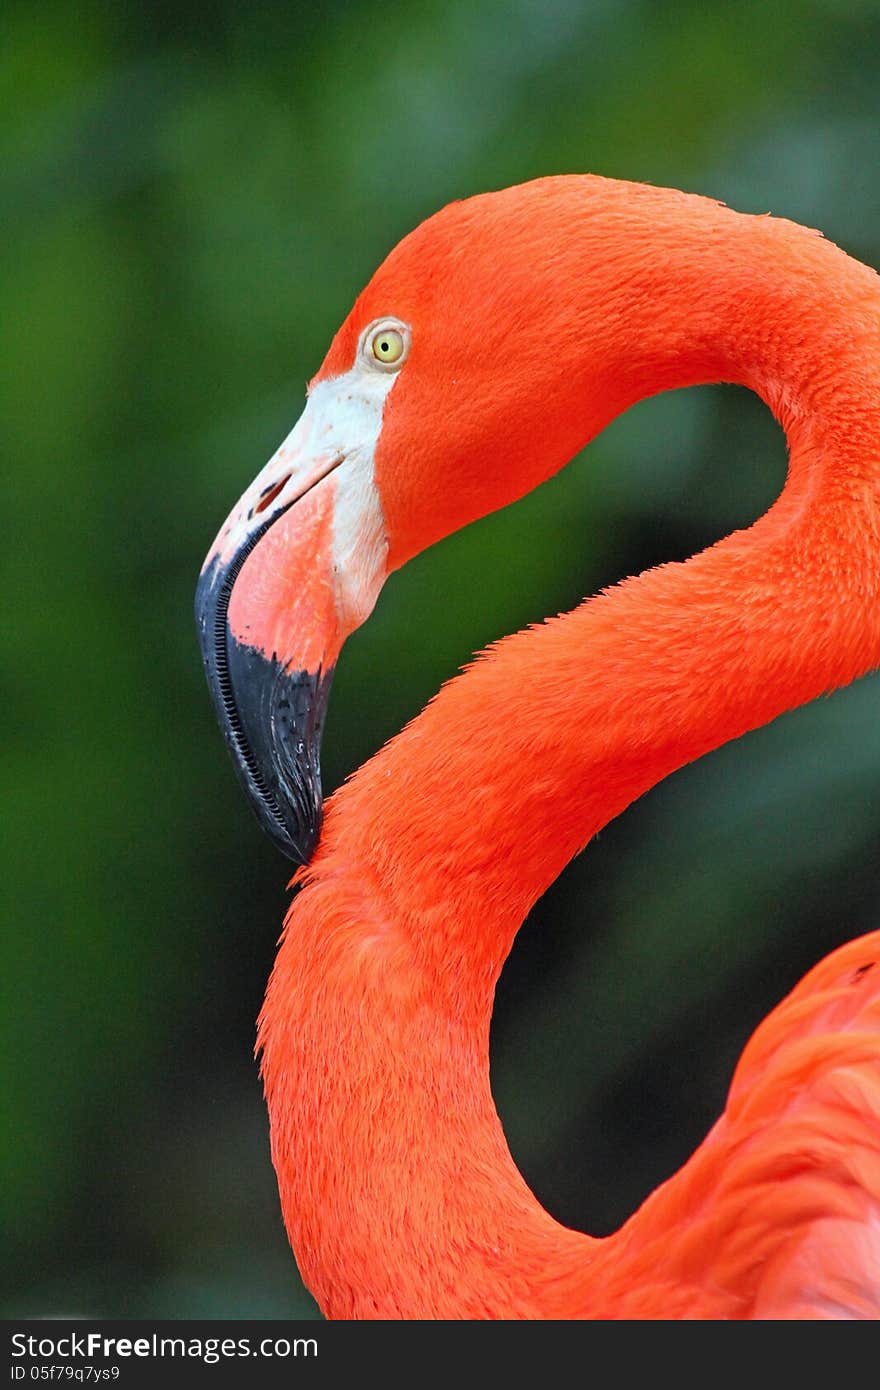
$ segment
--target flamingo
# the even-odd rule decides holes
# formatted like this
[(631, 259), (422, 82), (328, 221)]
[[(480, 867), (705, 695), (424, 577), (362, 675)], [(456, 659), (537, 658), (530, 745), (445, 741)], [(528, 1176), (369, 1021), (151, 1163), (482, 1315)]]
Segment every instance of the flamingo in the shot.
[[(303, 416), (221, 528), (199, 580), (196, 608), (208, 679), (237, 772), (269, 836), (300, 866), (257, 1032), (281, 1207), (301, 1273), (326, 1317), (341, 1319), (872, 1319), (880, 1315), (880, 931), (845, 944), (816, 966), (756, 1030), (735, 1071), (724, 1111), (694, 1155), (612, 1235), (598, 1239), (556, 1223), (515, 1168), (490, 1091), (488, 1042), (495, 984), (520, 924), (537, 898), (606, 823), (675, 768), (880, 665), (880, 278), (816, 232), (775, 217), (741, 214), (705, 197), (588, 175), (552, 176), (452, 203), (421, 224), (393, 249), (354, 304), (311, 383)], [(535, 488), (637, 399), (671, 388), (722, 381), (744, 384), (764, 399), (786, 432), (790, 465), (782, 494), (759, 520), (687, 560), (645, 571), (484, 652), (326, 802), (323, 826), (318, 751), (330, 679), (345, 637), (369, 616), (386, 576), (433, 542)]]

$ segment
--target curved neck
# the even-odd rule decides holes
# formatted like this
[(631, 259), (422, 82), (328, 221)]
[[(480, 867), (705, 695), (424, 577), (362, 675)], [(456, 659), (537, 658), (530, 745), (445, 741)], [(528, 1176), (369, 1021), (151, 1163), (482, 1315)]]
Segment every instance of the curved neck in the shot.
[[(575, 853), (632, 801), (684, 763), (880, 665), (880, 278), (823, 239), (792, 224), (714, 209), (712, 256), (703, 256), (691, 245), (669, 247), (669, 293), (646, 304), (639, 283), (640, 242), (632, 248), (631, 304), (614, 315), (627, 318), (626, 351), (619, 360), (603, 358), (602, 375), (618, 405), (665, 388), (721, 379), (747, 385), (764, 398), (787, 434), (790, 471), (781, 497), (760, 520), (684, 563), (661, 566), (602, 593), (568, 614), (505, 639), (442, 690), (428, 708), (334, 797), (328, 808), (324, 844), (328, 865), (338, 852), (369, 866), (370, 882), (443, 981), (458, 962), (484, 1002), (524, 916)], [(554, 397), (554, 410), (576, 416), (578, 390), (597, 345), (584, 342), (580, 372), (570, 363)], [(663, 240), (655, 220), (645, 235)], [(730, 248), (718, 240), (729, 225)]]
[[(519, 925), (538, 896), (601, 827), (665, 775), (714, 747), (880, 665), (880, 292), (877, 277), (819, 238), (782, 224), (731, 215), (730, 261), (693, 287), (692, 254), (674, 291), (646, 307), (633, 266), (628, 341), (641, 349), (604, 369), (621, 405), (656, 390), (723, 378), (760, 392), (787, 431), (791, 470), (782, 496), (761, 520), (683, 564), (660, 566), (593, 598), (570, 614), (504, 640), (455, 680), (328, 803), (321, 846), (291, 913), (261, 1022), (266, 1084), (285, 1219), (305, 1277), (327, 1311), (337, 1316), (563, 1316), (580, 1299), (585, 1312), (598, 1244), (555, 1225), (526, 1189), (504, 1143), (488, 1084), (488, 1035), (495, 982)], [(796, 247), (783, 279), (774, 250), (788, 236)], [(743, 250), (743, 220), (752, 224), (753, 258)], [(583, 343), (582, 381), (595, 344)]]

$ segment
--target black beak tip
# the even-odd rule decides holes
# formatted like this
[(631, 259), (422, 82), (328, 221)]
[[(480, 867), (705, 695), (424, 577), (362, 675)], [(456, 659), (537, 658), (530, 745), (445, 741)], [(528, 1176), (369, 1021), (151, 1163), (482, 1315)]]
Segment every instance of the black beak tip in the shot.
[(283, 825), (274, 814), (265, 812), (262, 804), (252, 797), (251, 802), (261, 828), (279, 851), (299, 867), (308, 864), (318, 844), (323, 816), (323, 804), (321, 790), (318, 786), (314, 806), (314, 811), (307, 824)]
[(333, 671), (289, 670), (276, 658), (238, 641), (229, 629), (227, 619), (229, 599), (240, 565), (232, 564), (221, 569), (214, 560), (202, 573), (196, 592), (196, 622), (210, 693), (238, 776), (260, 824), (277, 848), (297, 865), (305, 865), (314, 853), (320, 834), (323, 812), (320, 766), (320, 742)]

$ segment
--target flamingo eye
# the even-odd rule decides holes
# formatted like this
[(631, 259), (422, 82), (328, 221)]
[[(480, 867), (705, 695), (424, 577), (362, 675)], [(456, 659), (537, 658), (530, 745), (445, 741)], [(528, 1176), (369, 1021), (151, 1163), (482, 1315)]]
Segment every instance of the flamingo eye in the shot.
[(402, 335), (396, 329), (375, 334), (372, 343), (372, 351), (377, 360), (385, 364), (397, 362), (404, 352), (404, 343)]
[(389, 370), (396, 370), (404, 363), (409, 347), (409, 331), (403, 323), (385, 321), (370, 327), (364, 336), (364, 354), (369, 364)]

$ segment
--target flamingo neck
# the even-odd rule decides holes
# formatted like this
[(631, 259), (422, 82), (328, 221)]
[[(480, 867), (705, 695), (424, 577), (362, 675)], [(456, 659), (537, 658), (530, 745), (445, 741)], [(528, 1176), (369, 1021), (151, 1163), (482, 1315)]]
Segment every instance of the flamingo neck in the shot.
[(524, 1186), (504, 1142), (488, 1084), (488, 1035), (495, 983), (516, 931), (536, 899), (599, 829), (658, 781), (687, 762), (880, 664), (880, 295), (877, 278), (828, 244), (795, 228), (797, 273), (783, 274), (759, 231), (753, 272), (733, 268), (763, 312), (745, 314), (720, 255), (717, 282), (667, 299), (660, 329), (639, 301), (653, 345), (639, 365), (619, 364), (625, 397), (719, 378), (747, 384), (766, 400), (786, 431), (791, 460), (785, 490), (764, 518), (684, 563), (660, 566), (589, 600), (573, 612), (505, 639), (451, 684), (328, 803), (322, 847), (291, 913), (260, 1027), (275, 1156), (287, 1224), (304, 1274), (325, 1310), (336, 1316), (570, 1316), (599, 1244), (555, 1225)]
[[(765, 400), (788, 437), (789, 469), (783, 493), (763, 518), (683, 563), (662, 565), (603, 592), (567, 614), (504, 639), (441, 690), (433, 702), (342, 789), (330, 804), (324, 845), (328, 867), (339, 856), (369, 865), (370, 882), (438, 981), (471, 982), (483, 1009), (521, 921), (569, 860), (622, 809), (677, 768), (787, 710), (854, 680), (880, 662), (880, 277), (814, 233), (772, 218), (747, 218), (710, 206), (714, 212), (712, 257), (668, 245), (668, 278), (677, 289), (646, 304), (637, 273), (643, 247), (634, 236), (633, 302), (615, 311), (628, 325), (626, 358), (602, 362), (602, 376), (619, 408), (664, 388), (721, 380), (747, 385)], [(553, 404), (560, 415), (574, 418), (594, 344), (583, 343), (580, 363), (568, 361)], [(650, 245), (664, 237), (659, 214), (644, 233)], [(591, 430), (598, 412), (587, 404)]]

